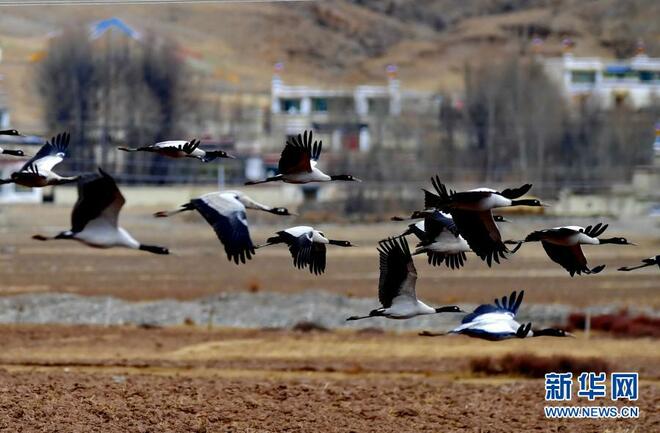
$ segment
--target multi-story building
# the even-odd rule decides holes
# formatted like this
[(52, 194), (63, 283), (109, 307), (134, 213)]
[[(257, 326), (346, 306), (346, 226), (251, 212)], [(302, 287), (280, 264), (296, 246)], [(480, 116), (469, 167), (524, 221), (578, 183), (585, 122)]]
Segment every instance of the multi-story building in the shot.
[(632, 58), (624, 60), (606, 60), (595, 57), (576, 57), (571, 53), (567, 53), (561, 58), (546, 59), (544, 63), (547, 71), (561, 86), (567, 98), (578, 104), (588, 101), (609, 109), (617, 106), (628, 105), (634, 108), (645, 107), (660, 102), (660, 58), (653, 58), (641, 53)]
[(285, 84), (280, 75), (281, 68), (277, 68), (271, 82), (271, 135), (273, 148), (281, 148), (283, 136), (300, 133), (303, 129), (312, 129), (319, 135), (323, 137), (327, 147), (332, 150), (342, 150), (367, 151), (376, 142), (386, 147), (392, 138), (387, 132), (388, 124), (410, 114), (433, 116), (438, 112), (440, 100), (439, 95), (429, 92), (402, 90), (394, 65), (388, 68), (387, 83), (383, 85), (359, 85), (352, 88), (330, 88), (315, 86)]

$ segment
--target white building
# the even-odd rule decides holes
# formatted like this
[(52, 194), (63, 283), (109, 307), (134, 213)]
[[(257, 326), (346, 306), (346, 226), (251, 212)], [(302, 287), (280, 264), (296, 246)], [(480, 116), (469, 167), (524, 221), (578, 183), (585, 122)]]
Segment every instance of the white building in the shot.
[(596, 103), (605, 108), (610, 108), (622, 105), (628, 105), (635, 108), (639, 108), (660, 102), (660, 58), (652, 58), (642, 54), (626, 60), (606, 60), (595, 57), (574, 57), (571, 53), (567, 53), (561, 58), (546, 59), (544, 63), (547, 71), (562, 87), (567, 97), (572, 101), (579, 104), (588, 100)]
[(367, 151), (374, 142), (374, 137), (381, 137), (387, 134), (377, 133), (377, 129), (382, 129), (387, 121), (411, 113), (433, 115), (439, 108), (439, 96), (430, 92), (405, 91), (401, 89), (399, 80), (396, 75), (396, 68), (392, 66), (388, 68), (387, 84), (383, 85), (359, 85), (352, 88), (329, 88), (301, 85), (289, 85), (284, 83), (277, 68), (271, 82), (271, 111), (273, 134), (278, 140), (276, 146), (281, 148), (281, 138), (277, 137), (280, 132), (286, 135), (298, 134), (305, 129), (312, 129), (329, 141), (329, 148), (335, 150), (352, 150)]

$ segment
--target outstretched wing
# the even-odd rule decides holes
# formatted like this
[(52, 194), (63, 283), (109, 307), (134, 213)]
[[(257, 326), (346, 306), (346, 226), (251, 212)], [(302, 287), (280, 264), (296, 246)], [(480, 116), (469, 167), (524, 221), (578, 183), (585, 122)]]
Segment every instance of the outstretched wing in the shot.
[(196, 139), (194, 139), (189, 142), (185, 143), (181, 148), (182, 151), (189, 155), (193, 153), (199, 146), (200, 145), (200, 141)]
[(583, 229), (576, 227), (577, 228), (563, 227), (559, 227), (557, 228), (545, 229), (532, 232), (525, 237), (525, 242), (540, 241), (551, 239), (561, 239), (578, 233)]
[(279, 160), (278, 167), (279, 174), (290, 174), (297, 173), (312, 172), (312, 161), (317, 161), (320, 155), (322, 147), (322, 141), (316, 141), (312, 142), (312, 131), (304, 131), (303, 135), (299, 134), (288, 140)]
[(488, 266), (491, 266), (493, 261), (498, 264), (500, 258), (506, 258), (506, 254), (510, 252), (502, 240), (501, 235), (490, 210), (478, 212), (476, 211), (452, 210), (451, 213), (460, 233), (467, 242), (472, 250), (483, 260), (487, 262)]
[(452, 218), (448, 215), (436, 210), (432, 213), (426, 216), (424, 220), (425, 230), (428, 239), (434, 239), (444, 231), (447, 231), (456, 236), (460, 235), (458, 229)]
[(308, 267), (311, 273), (319, 275), (325, 271), (326, 263), (326, 248), (325, 244), (313, 242), (313, 231), (310, 230), (297, 236), (292, 235), (284, 231), (278, 233), (285, 241), (288, 245), (289, 249), (294, 261), (294, 266), (300, 269)]
[(217, 237), (224, 246), (228, 260), (233, 261), (237, 264), (242, 263), (246, 263), (246, 260), (250, 260), (255, 253), (255, 249), (250, 236), (247, 219), (244, 206), (236, 200), (230, 200), (218, 194), (208, 194), (190, 201), (192, 205), (212, 227)]
[(604, 267), (604, 265), (598, 266), (590, 270), (587, 265), (587, 260), (582, 251), (580, 245), (566, 246), (557, 245), (546, 241), (541, 241), (542, 245), (548, 256), (555, 262), (559, 264), (570, 273), (571, 277), (577, 274), (579, 275), (583, 273), (588, 274), (594, 274), (600, 272)]
[(431, 181), (435, 191), (435, 193), (429, 191), (424, 189), (425, 197), (425, 208), (429, 209), (436, 208), (441, 209), (448, 205), (451, 199), (451, 197), (455, 192), (447, 189), (446, 185), (441, 182), (439, 176), (435, 175), (437, 176), (432, 177)]
[(32, 166), (36, 167), (36, 171), (41, 172), (51, 171), (55, 165), (59, 163), (65, 158), (70, 140), (70, 135), (68, 132), (64, 132), (52, 137), (51, 140), (46, 142), (36, 154), (24, 164), (20, 171), (27, 171), (28, 168)]
[(324, 244), (315, 242), (312, 246), (309, 267), (310, 272), (317, 275), (324, 273), (326, 266), (326, 245)]
[(416, 299), (415, 286), (417, 278), (416, 269), (409, 248), (408, 244), (404, 237), (390, 238), (380, 241), (378, 247), (380, 263), (379, 292), (379, 300), (384, 308), (388, 308), (392, 306), (393, 299), (399, 296), (405, 296), (414, 300)]
[(452, 254), (431, 251), (427, 251), (428, 263), (433, 266), (440, 266), (443, 262), (448, 268), (455, 269), (459, 269), (464, 266), (465, 262), (467, 258), (466, 254), (463, 252)]
[(518, 188), (507, 188), (500, 192), (500, 196), (501, 195), (509, 199), (515, 199), (520, 197), (526, 194), (531, 188), (533, 184), (526, 184)]
[(118, 188), (116, 182), (110, 175), (99, 169), (99, 174), (92, 174), (81, 177), (78, 181), (78, 199), (73, 208), (71, 217), (72, 231), (76, 233), (81, 232), (90, 221), (100, 217), (105, 218), (112, 226), (117, 227), (118, 215), (125, 202), (125, 199)]
[(608, 224), (605, 224), (599, 223), (592, 227), (591, 225), (590, 225), (585, 228), (584, 231), (585, 234), (593, 238), (597, 238), (599, 236), (608, 228)]
[(524, 297), (524, 289), (518, 295), (516, 291), (514, 291), (508, 296), (510, 297), (504, 296), (500, 299), (495, 299), (494, 304), (483, 304), (479, 306), (471, 313), (467, 315), (462, 319), (461, 323), (465, 324), (474, 321), (485, 314), (498, 313), (506, 314), (513, 318), (515, 317)]

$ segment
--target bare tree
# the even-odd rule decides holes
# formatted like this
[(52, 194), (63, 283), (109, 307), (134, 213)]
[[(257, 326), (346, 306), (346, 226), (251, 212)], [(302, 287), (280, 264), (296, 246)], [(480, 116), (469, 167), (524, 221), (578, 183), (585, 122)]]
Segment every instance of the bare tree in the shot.
[(37, 76), (38, 89), (44, 101), (46, 122), (50, 129), (66, 128), (72, 130), (75, 170), (91, 170), (98, 164), (145, 179), (167, 175), (167, 166), (161, 159), (143, 155), (131, 156), (132, 166), (125, 166), (114, 148), (119, 142), (136, 142), (141, 145), (167, 138), (182, 132), (181, 125), (194, 99), (194, 93), (189, 85), (190, 75), (174, 44), (153, 34), (148, 34), (138, 41), (109, 31), (97, 40), (90, 40), (87, 30), (83, 27), (70, 29), (50, 43), (48, 54), (40, 66)]

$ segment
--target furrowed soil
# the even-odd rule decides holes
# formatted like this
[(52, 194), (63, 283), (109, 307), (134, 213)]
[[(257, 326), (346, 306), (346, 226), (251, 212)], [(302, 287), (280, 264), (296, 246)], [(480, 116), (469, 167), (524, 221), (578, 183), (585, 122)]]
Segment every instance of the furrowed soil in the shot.
[[(660, 429), (660, 372), (657, 339), (615, 340), (604, 337), (567, 339), (545, 339), (491, 343), (461, 337), (425, 338), (414, 335), (371, 332), (311, 332), (240, 330), (211, 330), (189, 327), (146, 329), (132, 327), (32, 326), (0, 326), (0, 337), (5, 344), (0, 359), (0, 427), (2, 431), (43, 432), (78, 431), (129, 432), (306, 432), (310, 431), (347, 432), (461, 431), (482, 432), (542, 431), (547, 432), (651, 432)], [(469, 365), (472, 358), (486, 355), (497, 357), (520, 352), (544, 356), (600, 357), (615, 369), (632, 369), (641, 373), (640, 399), (634, 403), (642, 410), (639, 420), (546, 420), (543, 415), (544, 381), (513, 376), (483, 376), (472, 373)], [(595, 401), (597, 405), (631, 405), (628, 401), (612, 403), (608, 398)], [(588, 404), (586, 400), (573, 398), (573, 404)]]

